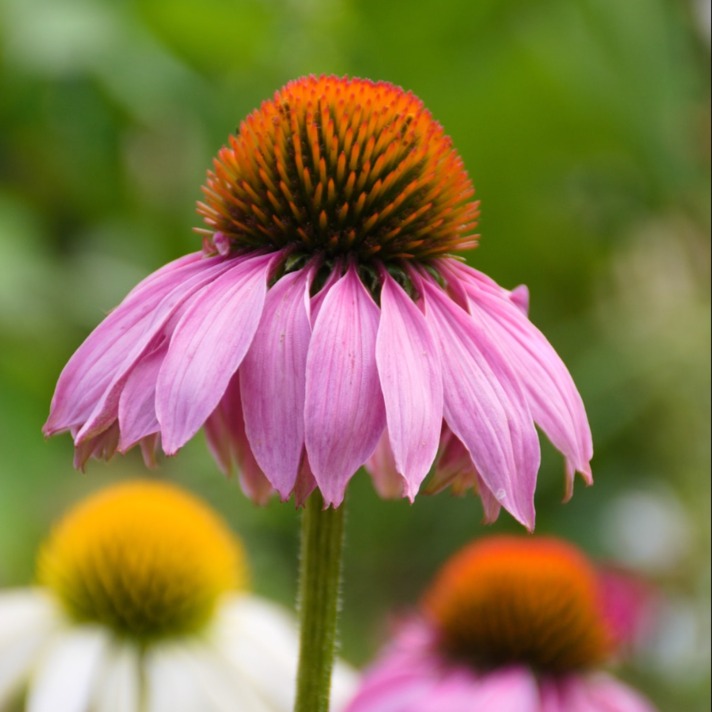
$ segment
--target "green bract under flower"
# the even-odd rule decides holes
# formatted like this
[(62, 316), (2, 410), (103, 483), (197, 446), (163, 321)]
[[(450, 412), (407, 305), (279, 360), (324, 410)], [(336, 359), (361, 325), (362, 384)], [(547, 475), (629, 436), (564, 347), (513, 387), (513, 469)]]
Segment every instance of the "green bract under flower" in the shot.
[(198, 206), (209, 228), (205, 231), (207, 252), (293, 250), (293, 263), (317, 255), (328, 261), (348, 255), (362, 266), (388, 265), (403, 260), (429, 261), (436, 257), (474, 247), (478, 203), (471, 201), (474, 190), (461, 161), (444, 132), (416, 96), (388, 83), (332, 77), (307, 77), (289, 83), (240, 124), (239, 131), (218, 154), (204, 190), (206, 201)]
[(171, 486), (157, 483), (137, 482), (116, 487), (91, 498), (68, 514), (55, 530), (40, 554), (38, 575), (40, 582), (54, 592), (68, 615), (78, 622), (98, 623), (110, 628), (120, 635), (143, 639), (179, 635), (199, 630), (210, 618), (221, 595), (236, 588), (245, 578), (242, 550), (223, 523), (199, 501)]

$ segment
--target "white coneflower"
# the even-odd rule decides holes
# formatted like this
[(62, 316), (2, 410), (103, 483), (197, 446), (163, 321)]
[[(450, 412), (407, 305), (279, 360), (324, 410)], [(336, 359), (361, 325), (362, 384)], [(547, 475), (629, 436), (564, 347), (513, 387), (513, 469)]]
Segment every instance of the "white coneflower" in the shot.
[[(298, 642), (296, 626), (287, 611), (246, 592), (247, 576), (243, 548), (215, 513), (189, 494), (168, 484), (140, 481), (115, 486), (89, 498), (62, 519), (39, 555), (37, 587), (0, 593), (0, 709), (25, 695), (28, 712), (225, 712), (238, 709), (242, 712), (288, 712), (293, 704)], [(335, 678), (335, 709), (351, 688), (351, 672), (341, 665)]]

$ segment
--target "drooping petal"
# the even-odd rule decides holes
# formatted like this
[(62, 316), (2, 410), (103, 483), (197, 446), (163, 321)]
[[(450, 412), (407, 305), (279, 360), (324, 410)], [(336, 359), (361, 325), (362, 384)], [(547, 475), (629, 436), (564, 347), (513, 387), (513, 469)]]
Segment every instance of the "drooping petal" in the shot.
[(427, 493), (437, 493), (446, 487), (450, 487), (452, 492), (457, 495), (461, 495), (471, 488), (478, 494), (482, 503), (484, 515), (484, 522), (488, 524), (497, 520), (501, 507), (499, 502), (483, 481), (481, 476), (477, 470), (468, 451), (462, 443), (448, 428), (444, 428), (441, 444), (441, 454), (438, 460), (435, 474), (428, 484)]
[(526, 317), (518, 306), (509, 299), (484, 290), (471, 289), (470, 309), (474, 319), (480, 320), (501, 346), (502, 351), (515, 370), (527, 394), (533, 417), (555, 446), (565, 455), (571, 476), (567, 481), (567, 493), (570, 497), (573, 470), (581, 472), (587, 482), (591, 482), (590, 460), (593, 454), (592, 440), (587, 418), (582, 400), (565, 365), (546, 338)]
[(404, 291), (390, 275), (385, 274), (381, 294), (381, 313), (376, 344), (376, 358), (385, 407), (389, 439), (397, 469), (405, 481), (405, 493), (412, 501), (435, 458), (439, 442), (443, 409), (443, 389), (438, 351), (423, 314)]
[(407, 712), (416, 709), (416, 705), (428, 695), (433, 685), (433, 677), (440, 674), (432, 655), (433, 645), (433, 637), (429, 628), (425, 629), (419, 620), (414, 625), (409, 622), (400, 628), (396, 638), (382, 656), (365, 671), (356, 694), (346, 708), (345, 712)]
[(481, 676), (471, 691), (471, 709), (483, 712), (539, 712), (539, 697), (537, 683), (532, 673), (524, 667), (513, 667), (496, 670)]
[(653, 706), (634, 690), (604, 673), (572, 676), (560, 683), (562, 710), (578, 712), (599, 712), (603, 710), (607, 712), (655, 712)]
[(96, 409), (98, 403), (117, 376), (125, 373), (179, 303), (189, 297), (192, 291), (216, 276), (228, 266), (223, 258), (203, 259), (187, 259), (183, 258), (166, 266), (143, 281), (104, 320), (87, 338), (70, 359), (60, 375), (52, 401), (49, 417), (43, 431), (48, 435), (77, 426), (82, 426)]
[(149, 648), (144, 658), (145, 704), (147, 712), (193, 712), (197, 710), (206, 710), (206, 699), (199, 682), (186, 664), (181, 648), (175, 645), (168, 644)]
[(614, 712), (655, 712), (653, 706), (636, 691), (607, 674), (601, 673), (589, 677), (585, 682), (585, 696), (588, 700), (592, 710), (604, 710)]
[(9, 700), (27, 678), (35, 664), (41, 649), (52, 636), (57, 625), (59, 617), (55, 605), (42, 590), (24, 589), (10, 590), (0, 593), (0, 709), (4, 709)]
[(600, 588), (603, 611), (617, 650), (627, 648), (644, 639), (650, 632), (650, 627), (659, 610), (661, 601), (659, 595), (650, 582), (635, 574), (609, 566), (598, 568), (598, 580)]
[(242, 361), (251, 343), (262, 313), (267, 286), (266, 281), (272, 257), (261, 256), (240, 262), (198, 293), (186, 307), (172, 337), (167, 354), (159, 373), (156, 394), (156, 414), (161, 427), (163, 447), (167, 454), (173, 454), (195, 434), (218, 404), (230, 380)]
[(374, 486), (380, 497), (387, 499), (399, 498), (404, 496), (405, 482), (397, 467), (386, 429), (383, 433), (373, 453), (367, 462), (366, 467), (371, 474)]
[(569, 712), (569, 710), (565, 705), (565, 701), (563, 698), (563, 690), (559, 680), (552, 677), (545, 677), (540, 680), (539, 686), (540, 700), (540, 712)]
[(304, 446), (304, 409), (307, 354), (311, 332), (308, 310), (308, 292), (310, 280), (308, 270), (303, 270), (282, 277), (268, 292), (261, 321), (249, 350), (240, 368), (240, 385), (246, 433), (255, 458), (270, 481), (284, 499), (289, 496), (294, 487)]
[(476, 489), (482, 503), (484, 515), (483, 520), (485, 524), (491, 524), (497, 520), (501, 509), (500, 501), (496, 498), (495, 494), (491, 491), (478, 473), (476, 473), (477, 482)]
[[(83, 470), (86, 463), (90, 458), (108, 460), (112, 458), (118, 448), (120, 435), (118, 423), (114, 421), (112, 425), (98, 434), (86, 439), (81, 440), (75, 447), (73, 464), (76, 469)], [(78, 441), (77, 435), (74, 442)]]
[(442, 260), (444, 270), (453, 276), (467, 292), (469, 308), (475, 316), (490, 315), (492, 331), (510, 358), (525, 390), (536, 422), (540, 425), (552, 442), (566, 456), (566, 500), (572, 495), (574, 473), (579, 470), (588, 484), (592, 483), (590, 464), (593, 453), (591, 434), (582, 400), (567, 369), (548, 341), (528, 319), (528, 290), (522, 284), (510, 293), (485, 275), (466, 265), (450, 260)]
[(485, 330), (476, 324), (466, 312), (450, 300), (439, 288), (426, 280), (422, 280), (427, 320), (440, 342), (444, 393), (444, 416), (449, 427), (465, 446), (484, 482), (502, 506), (529, 528), (533, 527), (534, 513), (533, 497), (540, 457), (538, 440), (529, 409), (516, 377)]
[(131, 643), (123, 642), (115, 645), (108, 655), (103, 668), (103, 674), (98, 681), (95, 698), (91, 707), (92, 712), (136, 712), (140, 707), (141, 686), (140, 655), (138, 647)]
[(147, 436), (138, 442), (144, 463), (147, 468), (152, 469), (157, 466), (157, 456), (160, 450), (160, 433), (155, 433), (157, 434)]
[(167, 352), (167, 343), (143, 357), (131, 371), (122, 390), (119, 400), (118, 414), (120, 431), (119, 450), (124, 452), (141, 440), (158, 432), (160, 428), (156, 417), (155, 404), (155, 393), (158, 374), (164, 358)]
[[(251, 595), (232, 596), (219, 610), (214, 630), (215, 645), (240, 677), (249, 679), (252, 687), (272, 710), (292, 709), (297, 662), (298, 634), (294, 621), (280, 608)], [(274, 680), (280, 680), (282, 684), (276, 685)]]
[(348, 480), (373, 452), (385, 425), (385, 411), (379, 382), (375, 355), (379, 310), (361, 283), (354, 267), (350, 267), (347, 272), (327, 293), (315, 322), (307, 359), (305, 417), (305, 442), (312, 470), (326, 503), (337, 505), (341, 503)]
[(82, 627), (64, 632), (55, 639), (41, 660), (28, 694), (27, 712), (56, 712), (59, 706), (63, 712), (85, 712), (89, 709), (90, 699), (96, 687), (99, 671), (110, 644), (108, 633), (103, 629), (96, 627)]
[[(156, 283), (161, 282), (167, 277), (171, 278), (176, 275), (185, 268), (191, 267), (199, 263), (205, 264), (208, 260), (215, 262), (210, 258), (206, 258), (206, 253), (201, 250), (180, 257), (162, 266), (158, 269), (150, 274), (129, 291), (124, 300), (125, 303), (136, 298), (142, 298), (145, 290), (152, 289)], [(190, 270), (182, 273), (187, 274)]]
[(460, 440), (445, 426), (442, 431), (440, 450), (434, 474), (428, 482), (425, 490), (427, 494), (436, 494), (451, 485), (455, 487), (455, 494), (461, 494), (468, 488), (476, 488), (476, 469), (469, 453)]
[(524, 316), (528, 316), (529, 310), (530, 296), (528, 287), (523, 284), (517, 286), (510, 292), (509, 297), (512, 303), (518, 307)]
[(295, 503), (297, 507), (302, 507), (311, 493), (316, 489), (317, 484), (310, 466), (307, 453), (304, 451), (301, 465), (294, 488), (294, 493)]
[(210, 268), (203, 270), (175, 288), (160, 302), (154, 311), (152, 319), (143, 332), (138, 334), (133, 347), (111, 379), (90, 415), (75, 438), (75, 445), (94, 437), (117, 420), (120, 396), (125, 384), (133, 369), (143, 356), (158, 347), (163, 342), (175, 323), (177, 314), (186, 300), (228, 268), (224, 263), (217, 263)]
[(417, 704), (427, 698), (432, 682), (426, 678), (421, 678), (405, 671), (400, 675), (395, 674), (385, 675), (378, 678), (371, 676), (366, 678), (366, 682), (356, 696), (346, 708), (346, 712), (408, 712), (414, 710)]
[(234, 374), (220, 403), (206, 421), (204, 427), (208, 445), (219, 466), (226, 475), (231, 475), (233, 462), (237, 463), (238, 475), (242, 490), (256, 504), (265, 504), (274, 493), (272, 486), (260, 468), (253, 455), (245, 433), (239, 384), (239, 374)]

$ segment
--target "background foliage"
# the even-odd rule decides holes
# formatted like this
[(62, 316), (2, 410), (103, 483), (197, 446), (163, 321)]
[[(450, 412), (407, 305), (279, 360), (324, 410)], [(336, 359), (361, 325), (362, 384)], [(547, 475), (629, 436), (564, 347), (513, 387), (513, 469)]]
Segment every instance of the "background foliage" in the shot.
[[(595, 440), (595, 488), (578, 487), (572, 502), (561, 507), (563, 463), (547, 444), (537, 493), (538, 533), (563, 534), (602, 559), (616, 561), (650, 579), (665, 595), (651, 636), (624, 671), (664, 710), (707, 710), (709, 691), (709, 134), (709, 3), (680, 0), (476, 0), (132, 0), (0, 0), (0, 454), (0, 586), (25, 585), (32, 581), (35, 549), (54, 518), (79, 497), (114, 480), (147, 475), (134, 455), (73, 473), (69, 437), (44, 442), (40, 433), (57, 374), (82, 339), (137, 281), (164, 262), (199, 247), (194, 204), (212, 156), (245, 115), (288, 80), (306, 73), (342, 73), (392, 81), (418, 94), (454, 139), (482, 200), (481, 244), (469, 261), (508, 288), (525, 281), (532, 291), (532, 316), (567, 361), (587, 404)], [(358, 474), (350, 487), (342, 652), (347, 659), (362, 664), (387, 635), (393, 613), (409, 609), (442, 558), (472, 537), (517, 529), (507, 516), (484, 529), (478, 501), (443, 494), (409, 503), (379, 501), (365, 475)], [(219, 475), (200, 437), (149, 476), (177, 478), (223, 511), (251, 547), (255, 588), (291, 606), (295, 591), (297, 515), (291, 503), (252, 507), (236, 486)]]

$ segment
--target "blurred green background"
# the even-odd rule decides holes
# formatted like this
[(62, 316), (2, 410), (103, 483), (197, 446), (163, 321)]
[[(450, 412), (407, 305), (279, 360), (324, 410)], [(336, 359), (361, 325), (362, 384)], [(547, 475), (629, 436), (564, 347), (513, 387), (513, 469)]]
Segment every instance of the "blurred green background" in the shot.
[[(392, 81), (420, 96), (459, 148), (482, 201), (481, 244), (469, 261), (507, 287), (528, 283), (532, 297), (531, 315), (567, 362), (587, 404), (596, 448), (593, 489), (579, 485), (572, 501), (562, 507), (563, 465), (558, 454), (545, 444), (537, 498), (537, 532), (562, 534), (602, 560), (619, 562), (655, 583), (665, 595), (653, 632), (620, 673), (643, 689), (662, 710), (694, 712), (709, 709), (709, 409), (710, 47), (709, 3), (680, 0), (241, 0), (0, 0), (0, 586), (21, 586), (32, 582), (35, 549), (61, 511), (85, 494), (119, 479), (147, 475), (134, 452), (109, 464), (91, 463), (85, 475), (74, 473), (69, 436), (44, 441), (40, 431), (59, 370), (84, 337), (135, 283), (162, 264), (199, 246), (194, 205), (212, 156), (246, 115), (288, 80), (306, 73), (342, 73)], [(350, 485), (341, 653), (356, 665), (365, 662), (387, 636), (393, 616), (411, 607), (441, 560), (470, 538), (517, 529), (506, 513), (491, 527), (482, 527), (480, 503), (473, 497), (420, 496), (414, 504), (380, 501), (363, 472)], [(295, 594), (298, 515), (290, 503), (255, 507), (217, 471), (200, 436), (149, 476), (178, 479), (222, 510), (249, 545), (256, 589), (291, 606)]]

